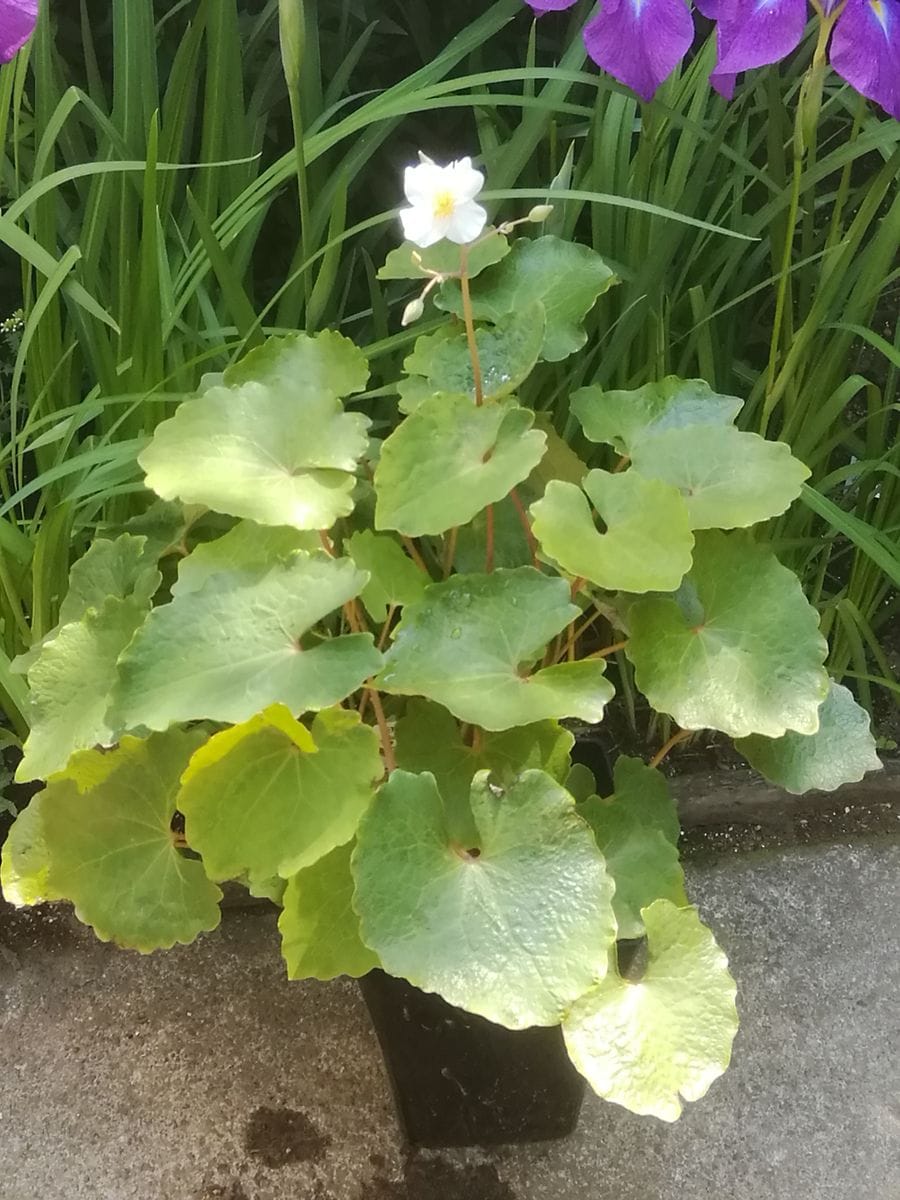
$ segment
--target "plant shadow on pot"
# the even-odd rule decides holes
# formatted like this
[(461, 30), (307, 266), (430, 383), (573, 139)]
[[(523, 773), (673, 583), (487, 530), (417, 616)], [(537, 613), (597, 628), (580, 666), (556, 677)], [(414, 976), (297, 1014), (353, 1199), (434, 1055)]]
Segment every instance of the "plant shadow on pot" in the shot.
[[(402, 1125), (410, 1145), (434, 1148), (491, 1146), (559, 1139), (570, 1135), (576, 1128), (585, 1093), (585, 1083), (568, 1058), (560, 1027), (513, 1031), (455, 1007), (436, 994), (424, 992), (408, 982), (375, 969), (359, 982), (382, 1049)], [(611, 794), (612, 780), (607, 758), (596, 736), (578, 737), (571, 759), (592, 768), (602, 794)]]

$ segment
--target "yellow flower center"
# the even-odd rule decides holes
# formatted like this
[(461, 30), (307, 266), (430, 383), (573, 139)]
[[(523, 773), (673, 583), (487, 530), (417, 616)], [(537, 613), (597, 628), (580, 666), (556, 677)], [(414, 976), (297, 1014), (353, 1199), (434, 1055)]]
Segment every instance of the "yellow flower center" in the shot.
[(433, 203), (433, 211), (435, 220), (446, 219), (452, 216), (455, 208), (455, 199), (451, 191), (444, 191), (436, 194)]

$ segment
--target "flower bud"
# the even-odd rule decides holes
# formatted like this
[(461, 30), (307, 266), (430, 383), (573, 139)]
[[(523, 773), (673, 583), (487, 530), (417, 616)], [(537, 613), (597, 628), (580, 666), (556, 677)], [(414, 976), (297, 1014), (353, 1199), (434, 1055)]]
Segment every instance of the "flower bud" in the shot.
[(532, 223), (540, 224), (546, 221), (552, 214), (554, 210), (554, 206), (549, 204), (538, 205), (532, 208), (528, 215), (528, 221)]
[(424, 315), (425, 307), (424, 303), (421, 297), (417, 297), (407, 305), (404, 311), (401, 322), (402, 326), (405, 327), (417, 321)]

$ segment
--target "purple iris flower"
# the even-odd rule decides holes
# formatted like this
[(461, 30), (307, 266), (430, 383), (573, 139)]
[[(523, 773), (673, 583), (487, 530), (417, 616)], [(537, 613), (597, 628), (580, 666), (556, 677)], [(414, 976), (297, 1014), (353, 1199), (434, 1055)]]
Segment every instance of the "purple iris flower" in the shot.
[[(600, 10), (586, 26), (584, 37), (591, 59), (644, 99), (650, 100), (661, 82), (673, 71), (693, 43), (693, 22), (685, 0), (601, 0)], [(835, 71), (862, 95), (876, 102), (890, 115), (900, 120), (900, 0), (821, 0), (826, 21), (838, 14), (831, 37), (830, 60)], [(809, 13), (807, 0), (693, 0), (699, 11), (717, 23), (718, 59), (710, 81), (720, 93), (731, 99), (738, 73), (778, 62), (796, 49), (803, 38)], [(538, 15), (571, 8), (578, 0), (526, 0)]]
[[(877, 103), (895, 118), (900, 118), (900, 2), (896, 0), (847, 0), (838, 16), (831, 42), (830, 59), (833, 68), (858, 92)], [(733, 93), (735, 77), (738, 73), (777, 62), (794, 51), (803, 39), (808, 14), (806, 0), (704, 0), (703, 10), (711, 4), (710, 16), (717, 18), (718, 60), (711, 78), (714, 87), (729, 98)], [(829, 0), (824, 10), (829, 17), (840, 5), (841, 0)]]
[(38, 0), (0, 0), (0, 61), (8, 63), (33, 34), (38, 14)]
[[(694, 35), (693, 20), (685, 0), (603, 0), (600, 10), (585, 28), (584, 37), (589, 56), (602, 68), (645, 100), (650, 100), (659, 86), (672, 72), (691, 46)], [(578, 0), (526, 0), (538, 14), (571, 8)]]

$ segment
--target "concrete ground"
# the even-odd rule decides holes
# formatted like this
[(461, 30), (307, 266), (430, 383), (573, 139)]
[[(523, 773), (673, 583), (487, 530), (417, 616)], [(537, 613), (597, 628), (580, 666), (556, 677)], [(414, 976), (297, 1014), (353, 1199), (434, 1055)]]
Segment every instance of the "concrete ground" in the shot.
[(101, 945), (64, 910), (50, 915), (0, 913), (0, 1200), (746, 1200), (896, 1200), (900, 1195), (900, 954), (900, 838), (883, 835), (738, 853), (717, 847), (693, 860), (689, 890), (731, 956), (743, 1022), (731, 1071), (673, 1127), (589, 1098), (576, 1136), (564, 1142), (485, 1153), (406, 1154), (400, 1140), (378, 1048), (355, 984), (290, 984), (283, 978), (273, 914), (263, 910), (231, 911), (218, 932), (189, 947), (145, 958)]

